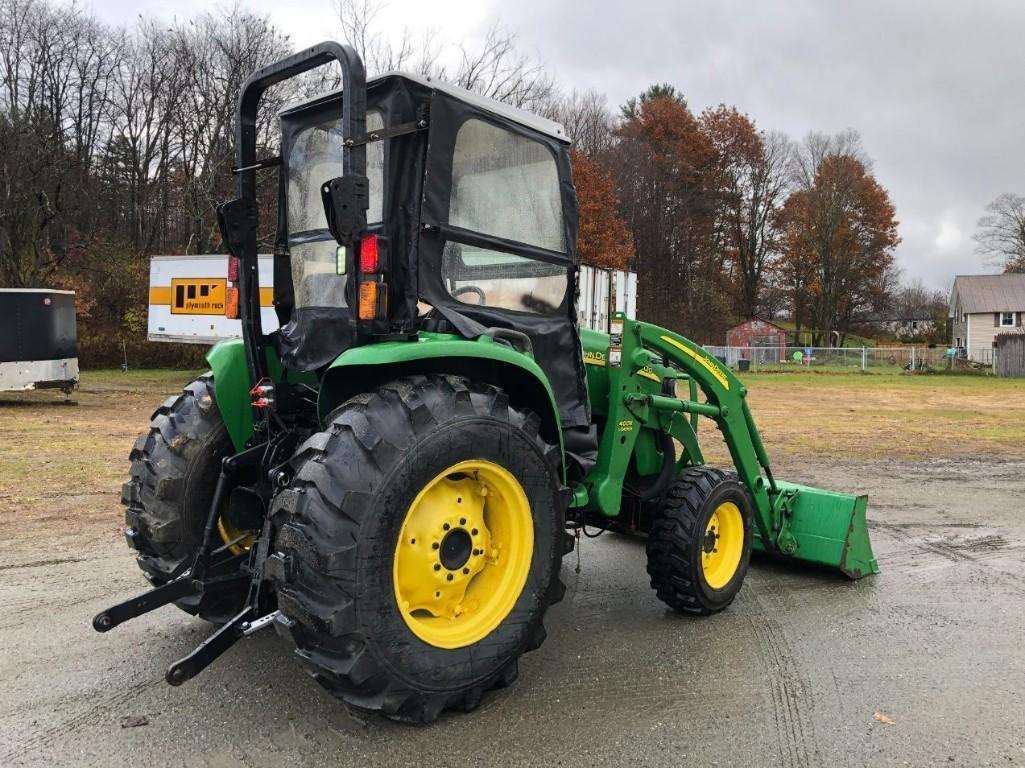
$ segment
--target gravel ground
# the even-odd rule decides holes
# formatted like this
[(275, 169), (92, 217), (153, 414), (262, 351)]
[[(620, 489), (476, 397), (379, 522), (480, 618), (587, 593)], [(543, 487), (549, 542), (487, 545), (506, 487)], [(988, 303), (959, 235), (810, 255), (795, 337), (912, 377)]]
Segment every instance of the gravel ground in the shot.
[[(1025, 765), (1025, 644), (1025, 462), (932, 460), (856, 463), (788, 460), (776, 469), (778, 477), (870, 495), (869, 523), (882, 574), (855, 583), (821, 572), (756, 561), (736, 602), (726, 612), (703, 620), (667, 614), (646, 583), (643, 543), (609, 535), (582, 544), (579, 574), (572, 554), (563, 567), (567, 598), (550, 612), (546, 645), (523, 659), (519, 681), (468, 715), (447, 714), (432, 727), (414, 728), (380, 720), (356, 721), (300, 670), (284, 641), (269, 631), (242, 641), (199, 677), (177, 689), (163, 683), (163, 670), (208, 635), (210, 626), (168, 607), (99, 636), (88, 624), (97, 611), (140, 590), (144, 584), (116, 529), (113, 492), (107, 499), (111, 523), (78, 535), (43, 495), (3, 515), (25, 515), (35, 522), (23, 536), (6, 536), (0, 574), (0, 766), (300, 766), (597, 765), (840, 766)], [(60, 524), (46, 528), (49, 513)]]

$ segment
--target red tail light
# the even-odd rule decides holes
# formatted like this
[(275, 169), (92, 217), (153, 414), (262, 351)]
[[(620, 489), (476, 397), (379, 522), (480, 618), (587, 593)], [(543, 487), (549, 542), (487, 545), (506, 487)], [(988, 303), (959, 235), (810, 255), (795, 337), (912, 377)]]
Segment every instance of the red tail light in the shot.
[(360, 243), (360, 272), (367, 275), (378, 272), (379, 260), (377, 246), (377, 235), (367, 235)]
[(360, 272), (363, 274), (379, 273), (379, 258), (378, 235), (367, 235), (362, 239), (360, 247)]
[(233, 283), (238, 282), (240, 269), (239, 258), (235, 256), (229, 256), (228, 261), (228, 267), (227, 280)]

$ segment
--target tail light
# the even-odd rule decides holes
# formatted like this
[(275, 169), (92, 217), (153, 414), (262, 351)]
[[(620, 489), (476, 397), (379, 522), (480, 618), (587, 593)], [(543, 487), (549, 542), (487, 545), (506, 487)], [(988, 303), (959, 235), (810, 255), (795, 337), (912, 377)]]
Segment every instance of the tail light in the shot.
[(358, 316), (360, 321), (382, 321), (387, 319), (388, 286), (385, 281), (388, 268), (388, 241), (386, 237), (375, 234), (367, 234), (359, 241), (359, 265)]
[(379, 237), (372, 234), (364, 237), (361, 242), (360, 247), (360, 272), (364, 274), (380, 273), (380, 260)]
[(240, 270), (240, 261), (238, 257), (233, 255), (229, 255), (228, 260), (227, 278), (228, 284), (225, 290), (225, 305), (224, 314), (226, 318), (233, 319), (240, 319), (239, 304), (239, 296), (238, 285)]

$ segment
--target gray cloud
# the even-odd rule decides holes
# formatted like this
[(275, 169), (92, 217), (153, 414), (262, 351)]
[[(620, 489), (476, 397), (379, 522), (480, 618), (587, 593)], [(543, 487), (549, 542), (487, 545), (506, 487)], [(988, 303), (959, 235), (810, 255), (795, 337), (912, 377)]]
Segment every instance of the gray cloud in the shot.
[[(765, 129), (783, 129), (797, 139), (812, 130), (833, 132), (852, 127), (860, 131), (880, 182), (891, 192), (901, 222), (898, 261), (909, 277), (920, 277), (929, 285), (946, 289), (956, 273), (995, 271), (975, 254), (971, 235), (986, 203), (1007, 190), (1025, 194), (1025, 160), (1020, 148), (1025, 110), (1025, 69), (1022, 65), (1021, 38), (1025, 23), (1025, 3), (1012, 1), (941, 2), (880, 0), (762, 2), (671, 0), (624, 4), (618, 1), (520, 0), (516, 3), (446, 2), (428, 8), (419, 0), (391, 0), (386, 16), (416, 25), (426, 19), (450, 39), (481, 34), (492, 16), (517, 31), (524, 46), (537, 54), (565, 87), (594, 88), (607, 94), (613, 106), (655, 82), (673, 82), (696, 111), (723, 102), (737, 105)], [(300, 45), (337, 32), (331, 2), (303, 4), (301, 16), (286, 5), (257, 0), (246, 6), (267, 13)], [(130, 21), (137, 11), (187, 15), (204, 6), (197, 0), (189, 0), (169, 12), (150, 0), (129, 4), (123, 0), (97, 2), (96, 12), (115, 21)]]
[(1025, 22), (1025, 4), (1013, 2), (724, 2), (650, 2), (625, 6), (605, 0), (583, 4), (525, 0), (503, 11), (503, 20), (518, 29), (524, 42), (536, 49), (563, 82), (605, 91), (616, 104), (653, 82), (669, 81), (682, 90), (695, 110), (722, 102), (736, 104), (765, 128), (779, 128), (798, 138), (812, 130), (833, 132), (852, 127), (860, 131), (879, 180), (891, 192), (901, 223), (898, 262), (910, 277), (921, 277), (929, 285), (946, 288), (956, 273), (994, 270), (975, 255), (971, 236), (984, 205), (1004, 190), (1025, 193), (1025, 162), (1020, 147), (1025, 111), (1021, 37)]

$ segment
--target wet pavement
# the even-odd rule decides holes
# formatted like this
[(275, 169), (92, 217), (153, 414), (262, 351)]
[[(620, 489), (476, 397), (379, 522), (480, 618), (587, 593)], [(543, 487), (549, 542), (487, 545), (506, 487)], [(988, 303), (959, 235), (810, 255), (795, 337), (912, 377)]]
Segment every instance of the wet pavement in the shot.
[(422, 766), (512, 765), (613, 766), (1007, 766), (1025, 763), (1025, 463), (940, 461), (821, 465), (797, 462), (777, 469), (779, 477), (829, 488), (870, 493), (869, 526), (882, 574), (855, 583), (824, 572), (756, 561), (736, 602), (722, 614), (700, 620), (668, 614), (647, 584), (643, 542), (611, 535), (583, 541), (578, 575), (574, 553), (563, 564), (566, 599), (549, 613), (547, 643), (521, 661), (519, 680), (509, 689), (488, 695), (480, 709), (469, 715), (446, 714), (433, 726), (418, 729), (375, 718), (355, 720), (298, 668), (285, 642), (269, 631), (241, 642), (198, 678), (177, 689), (163, 683), (163, 670), (208, 635), (210, 626), (168, 607), (99, 636), (88, 623), (96, 611), (144, 586), (123, 542), (115, 536), (77, 548), (72, 537), (45, 549), (27, 540), (0, 569), (0, 766)]

